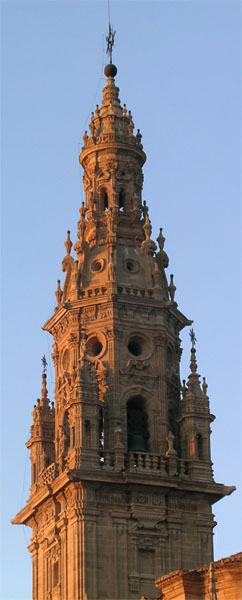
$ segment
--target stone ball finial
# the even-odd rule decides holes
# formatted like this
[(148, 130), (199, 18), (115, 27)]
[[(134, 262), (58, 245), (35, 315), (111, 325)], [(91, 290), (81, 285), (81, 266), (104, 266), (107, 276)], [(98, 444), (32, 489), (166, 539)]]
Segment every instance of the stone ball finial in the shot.
[(104, 73), (106, 76), (107, 77), (115, 77), (117, 73), (117, 67), (111, 63), (110, 63), (106, 65), (104, 69)]

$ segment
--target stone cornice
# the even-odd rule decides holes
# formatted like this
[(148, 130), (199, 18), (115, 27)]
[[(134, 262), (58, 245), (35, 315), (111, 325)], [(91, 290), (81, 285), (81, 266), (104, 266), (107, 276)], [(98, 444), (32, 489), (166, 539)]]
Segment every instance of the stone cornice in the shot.
[(48, 499), (50, 499), (57, 494), (72, 481), (81, 482), (90, 482), (108, 484), (115, 486), (119, 484), (134, 485), (139, 485), (157, 488), (163, 488), (165, 491), (171, 489), (184, 492), (202, 493), (210, 497), (211, 503), (214, 503), (224, 496), (229, 495), (236, 489), (234, 486), (227, 486), (217, 483), (209, 483), (168, 477), (158, 480), (151, 476), (144, 478), (143, 474), (135, 473), (113, 473), (94, 471), (91, 473), (83, 469), (80, 471), (65, 471), (50, 485), (43, 487), (38, 493), (31, 497), (24, 509), (21, 510), (11, 522), (14, 524), (28, 524), (38, 508)]
[(141, 167), (145, 163), (146, 159), (146, 155), (144, 151), (139, 148), (135, 145), (128, 144), (120, 140), (115, 140), (113, 141), (109, 140), (104, 142), (91, 145), (84, 149), (83, 149), (79, 159), (81, 165), (84, 166), (85, 159), (94, 153), (105, 152), (116, 150), (117, 151), (123, 150), (126, 153), (131, 153), (139, 156), (142, 160)]

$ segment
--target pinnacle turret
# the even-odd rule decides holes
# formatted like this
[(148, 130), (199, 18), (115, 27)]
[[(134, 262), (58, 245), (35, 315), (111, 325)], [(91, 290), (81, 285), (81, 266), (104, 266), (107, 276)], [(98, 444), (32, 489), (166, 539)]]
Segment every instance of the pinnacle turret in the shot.
[(50, 403), (48, 396), (47, 383), (47, 376), (46, 374), (47, 362), (44, 355), (42, 361), (43, 367), (42, 378), (41, 397), (37, 399), (37, 404), (35, 404), (32, 414), (33, 419), (33, 423), (30, 430), (30, 438), (26, 445), (31, 450), (32, 474), (32, 485), (36, 483), (40, 475), (53, 461), (55, 457), (54, 448), (54, 434), (55, 414), (54, 403)]
[(210, 423), (216, 418), (210, 413), (209, 406), (209, 402), (207, 394), (207, 385), (204, 377), (202, 387), (200, 384), (200, 376), (197, 372), (197, 365), (195, 344), (196, 340), (193, 328), (190, 333), (192, 343), (190, 361), (190, 372), (187, 382), (184, 379), (181, 389), (182, 393), (181, 408), (181, 415), (179, 419), (181, 436), (181, 442), (183, 457), (193, 461), (191, 462), (190, 469), (194, 477), (204, 478), (204, 480), (212, 478), (212, 465), (210, 457)]

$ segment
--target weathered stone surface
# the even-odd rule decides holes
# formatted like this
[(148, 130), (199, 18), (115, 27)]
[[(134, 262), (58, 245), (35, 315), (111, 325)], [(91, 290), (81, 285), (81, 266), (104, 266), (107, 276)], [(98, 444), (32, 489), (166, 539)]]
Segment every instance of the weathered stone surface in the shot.
[(83, 180), (86, 199), (81, 208), (74, 259), (71, 255), (73, 245), (68, 230), (62, 267), (65, 274), (63, 290), (58, 280), (56, 295), (57, 304), (54, 314), (43, 327), (53, 335), (53, 358), (55, 369), (55, 404), (51, 408), (47, 396), (45, 371), (41, 397), (34, 409), (30, 439), (27, 445), (31, 451), (32, 479), (29, 502), (13, 521), (31, 526), (33, 533), (30, 549), (33, 559), (33, 600), (90, 600), (113, 599), (126, 600), (155, 593), (154, 578), (175, 569), (191, 569), (212, 559), (212, 535), (214, 524), (211, 504), (233, 490), (213, 481), (210, 453), (210, 423), (214, 417), (210, 414), (206, 383), (200, 386), (194, 347), (191, 356), (191, 372), (180, 393), (179, 363), (181, 355), (179, 331), (191, 323), (177, 308), (173, 275), (169, 286), (165, 274), (168, 258), (163, 248), (165, 240), (161, 230), (158, 239), (159, 251), (151, 237), (152, 230), (146, 202), (142, 203), (142, 166), (145, 160), (139, 129), (135, 136), (132, 115), (121, 105), (113, 77), (109, 76), (103, 92), (103, 103), (91, 117), (90, 134), (85, 133), (80, 161), (84, 170)]
[(242, 594), (242, 552), (231, 556), (190, 571), (179, 570), (170, 573), (162, 577), (156, 581), (156, 586), (160, 591), (161, 595), (157, 597), (163, 600), (241, 600)]

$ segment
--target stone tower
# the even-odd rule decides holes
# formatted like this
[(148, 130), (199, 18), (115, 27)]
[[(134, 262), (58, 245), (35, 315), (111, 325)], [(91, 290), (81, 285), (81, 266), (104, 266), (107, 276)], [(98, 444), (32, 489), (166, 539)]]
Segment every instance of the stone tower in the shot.
[(80, 209), (77, 238), (74, 248), (76, 259), (71, 255), (73, 245), (68, 231), (65, 244), (66, 254), (61, 264), (66, 278), (62, 291), (59, 280), (56, 293), (57, 304), (54, 314), (43, 327), (54, 336), (53, 359), (55, 367), (55, 404), (49, 402), (44, 368), (41, 397), (34, 408), (30, 439), (27, 445), (31, 452), (32, 478), (29, 501), (13, 522), (27, 524), (34, 530), (30, 546), (33, 563), (33, 600), (66, 600), (137, 599), (142, 595), (155, 593), (154, 578), (176, 569), (191, 569), (213, 558), (212, 534), (215, 523), (210, 505), (234, 489), (214, 483), (210, 453), (210, 424), (214, 417), (210, 414), (206, 381), (200, 387), (194, 344), (191, 351), (191, 370), (187, 383), (180, 384), (179, 365), (181, 354), (179, 331), (192, 323), (180, 312), (174, 299), (175, 289), (172, 275), (169, 286), (164, 272), (168, 262), (162, 229), (157, 239), (158, 247), (152, 239), (148, 207), (142, 200), (142, 167), (146, 159), (139, 129), (135, 135), (131, 112), (119, 103), (119, 90), (115, 84), (116, 67), (110, 63), (105, 69), (107, 80), (102, 103), (91, 116), (89, 136), (85, 131), (80, 161), (84, 171), (83, 180), (86, 199)]

